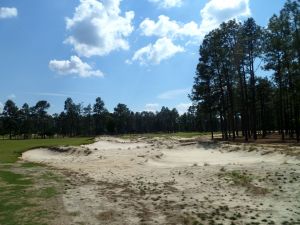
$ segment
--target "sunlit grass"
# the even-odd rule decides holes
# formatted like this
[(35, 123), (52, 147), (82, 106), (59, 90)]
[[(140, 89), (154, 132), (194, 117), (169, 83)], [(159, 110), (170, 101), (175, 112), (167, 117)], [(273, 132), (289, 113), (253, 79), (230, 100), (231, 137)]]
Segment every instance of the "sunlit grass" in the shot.
[[(57, 188), (64, 184), (63, 178), (47, 170), (47, 168), (40, 164), (28, 162), (18, 163), (17, 161), (19, 156), (24, 152), (30, 149), (42, 147), (65, 146), (75, 146), (92, 143), (95, 138), (88, 138), (70, 138), (48, 139), (13, 140), (0, 140), (0, 224), (7, 225), (24, 224), (37, 225), (48, 224), (48, 221), (54, 217), (55, 210), (49, 209), (44, 209), (47, 205), (48, 200), (55, 198), (60, 192)], [(36, 171), (45, 171), (41, 174)]]
[(24, 152), (30, 149), (42, 147), (64, 146), (76, 146), (84, 144), (89, 144), (93, 142), (93, 138), (79, 137), (81, 138), (70, 138), (48, 139), (40, 139), (18, 140), (0, 140), (0, 163), (12, 163), (17, 161), (19, 156)]
[(31, 185), (32, 183), (32, 181), (24, 176), (24, 175), (11, 172), (11, 171), (4, 170), (0, 170), (0, 179), (4, 182), (11, 185)]

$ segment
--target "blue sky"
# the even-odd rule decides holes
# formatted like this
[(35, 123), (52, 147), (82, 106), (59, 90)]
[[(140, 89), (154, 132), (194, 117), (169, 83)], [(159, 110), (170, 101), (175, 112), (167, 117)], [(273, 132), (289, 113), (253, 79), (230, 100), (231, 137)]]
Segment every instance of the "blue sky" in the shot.
[(50, 113), (63, 111), (63, 103), (67, 97), (71, 97), (76, 103), (93, 104), (97, 96), (101, 97), (105, 102), (107, 109), (112, 110), (119, 103), (125, 103), (132, 111), (153, 110), (160, 109), (161, 106), (176, 107), (181, 113), (189, 106), (190, 102), (187, 96), (193, 86), (193, 79), (198, 58), (197, 52), (203, 36), (212, 29), (216, 27), (223, 21), (234, 18), (241, 20), (249, 16), (254, 17), (258, 24), (265, 26), (272, 15), (279, 12), (285, 1), (281, 0), (126, 0), (77, 0), (25, 0), (0, 0), (0, 108), (8, 98), (12, 99), (20, 106), (25, 102), (33, 105), (39, 100), (48, 100), (51, 105)]

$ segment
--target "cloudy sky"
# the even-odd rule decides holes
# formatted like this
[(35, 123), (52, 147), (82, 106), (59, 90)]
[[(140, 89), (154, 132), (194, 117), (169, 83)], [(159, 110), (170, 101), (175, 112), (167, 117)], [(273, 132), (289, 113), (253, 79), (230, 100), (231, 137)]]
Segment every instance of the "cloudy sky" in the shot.
[(32, 105), (39, 100), (48, 100), (51, 104), (51, 113), (62, 111), (64, 99), (71, 96), (76, 103), (92, 104), (97, 96), (101, 97), (110, 111), (119, 103), (126, 103), (131, 110), (138, 111), (146, 110), (153, 111), (158, 109), (162, 106), (176, 107), (181, 113), (191, 104), (187, 96), (191, 89), (198, 57), (198, 49), (204, 35), (212, 29), (216, 28), (221, 22), (234, 18), (241, 20), (251, 16), (261, 25), (265, 26), (272, 14), (277, 13), (283, 6), (285, 0), (79, 0), (0, 0), (0, 108), (7, 99), (12, 99), (19, 105), (27, 102)]

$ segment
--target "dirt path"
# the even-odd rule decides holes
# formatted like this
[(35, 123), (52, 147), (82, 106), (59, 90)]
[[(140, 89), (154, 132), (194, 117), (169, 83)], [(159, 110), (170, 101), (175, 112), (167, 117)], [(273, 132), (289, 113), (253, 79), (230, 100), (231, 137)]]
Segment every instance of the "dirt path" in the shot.
[[(40, 162), (68, 172), (69, 179), (63, 195), (63, 203), (65, 208), (72, 217), (70, 224), (235, 224), (300, 224), (300, 160), (294, 157), (274, 152), (274, 146), (252, 146), (205, 143), (199, 144), (194, 140), (160, 139), (138, 139), (129, 141), (108, 137), (103, 137), (93, 144), (76, 148), (42, 149), (32, 150), (23, 154), (22, 158), (27, 161)], [(300, 150), (294, 148), (292, 152)]]

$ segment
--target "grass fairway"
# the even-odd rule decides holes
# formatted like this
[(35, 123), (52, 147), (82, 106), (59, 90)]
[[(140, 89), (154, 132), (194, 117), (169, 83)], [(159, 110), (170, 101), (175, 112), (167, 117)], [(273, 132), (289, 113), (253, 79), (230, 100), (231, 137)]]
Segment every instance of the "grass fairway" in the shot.
[(0, 225), (30, 225), (55, 224), (55, 219), (61, 214), (65, 214), (60, 195), (65, 185), (65, 177), (61, 174), (57, 174), (57, 171), (53, 171), (49, 168), (45, 166), (28, 162), (18, 162), (18, 158), (24, 151), (35, 148), (41, 147), (64, 146), (73, 146), (92, 143), (94, 138), (62, 138), (58, 139), (42, 139), (20, 140), (0, 140)]
[(18, 224), (23, 225), (48, 224), (48, 222), (54, 219), (58, 212), (54, 207), (53, 211), (53, 204), (58, 205), (58, 195), (62, 189), (62, 185), (64, 184), (63, 177), (61, 178), (61, 182), (46, 178), (45, 175), (49, 174), (48, 168), (39, 166), (29, 168), (24, 168), (16, 163), (11, 165), (10, 168), (2, 168), (0, 163), (0, 225), (14, 225)]
[(176, 137), (187, 138), (191, 138), (199, 136), (211, 134), (207, 132), (177, 132), (175, 133), (155, 133), (137, 134), (131, 134), (120, 136), (123, 138), (127, 139), (141, 137), (146, 137), (150, 138), (161, 137), (165, 138)]
[(69, 146), (76, 146), (84, 144), (88, 144), (93, 142), (93, 138), (89, 138), (83, 137), (85, 138), (70, 138), (48, 139), (40, 139), (18, 140), (0, 140), (0, 163), (13, 163), (17, 161), (19, 156), (25, 151), (29, 150), (30, 149), (42, 147), (64, 146), (66, 145)]

